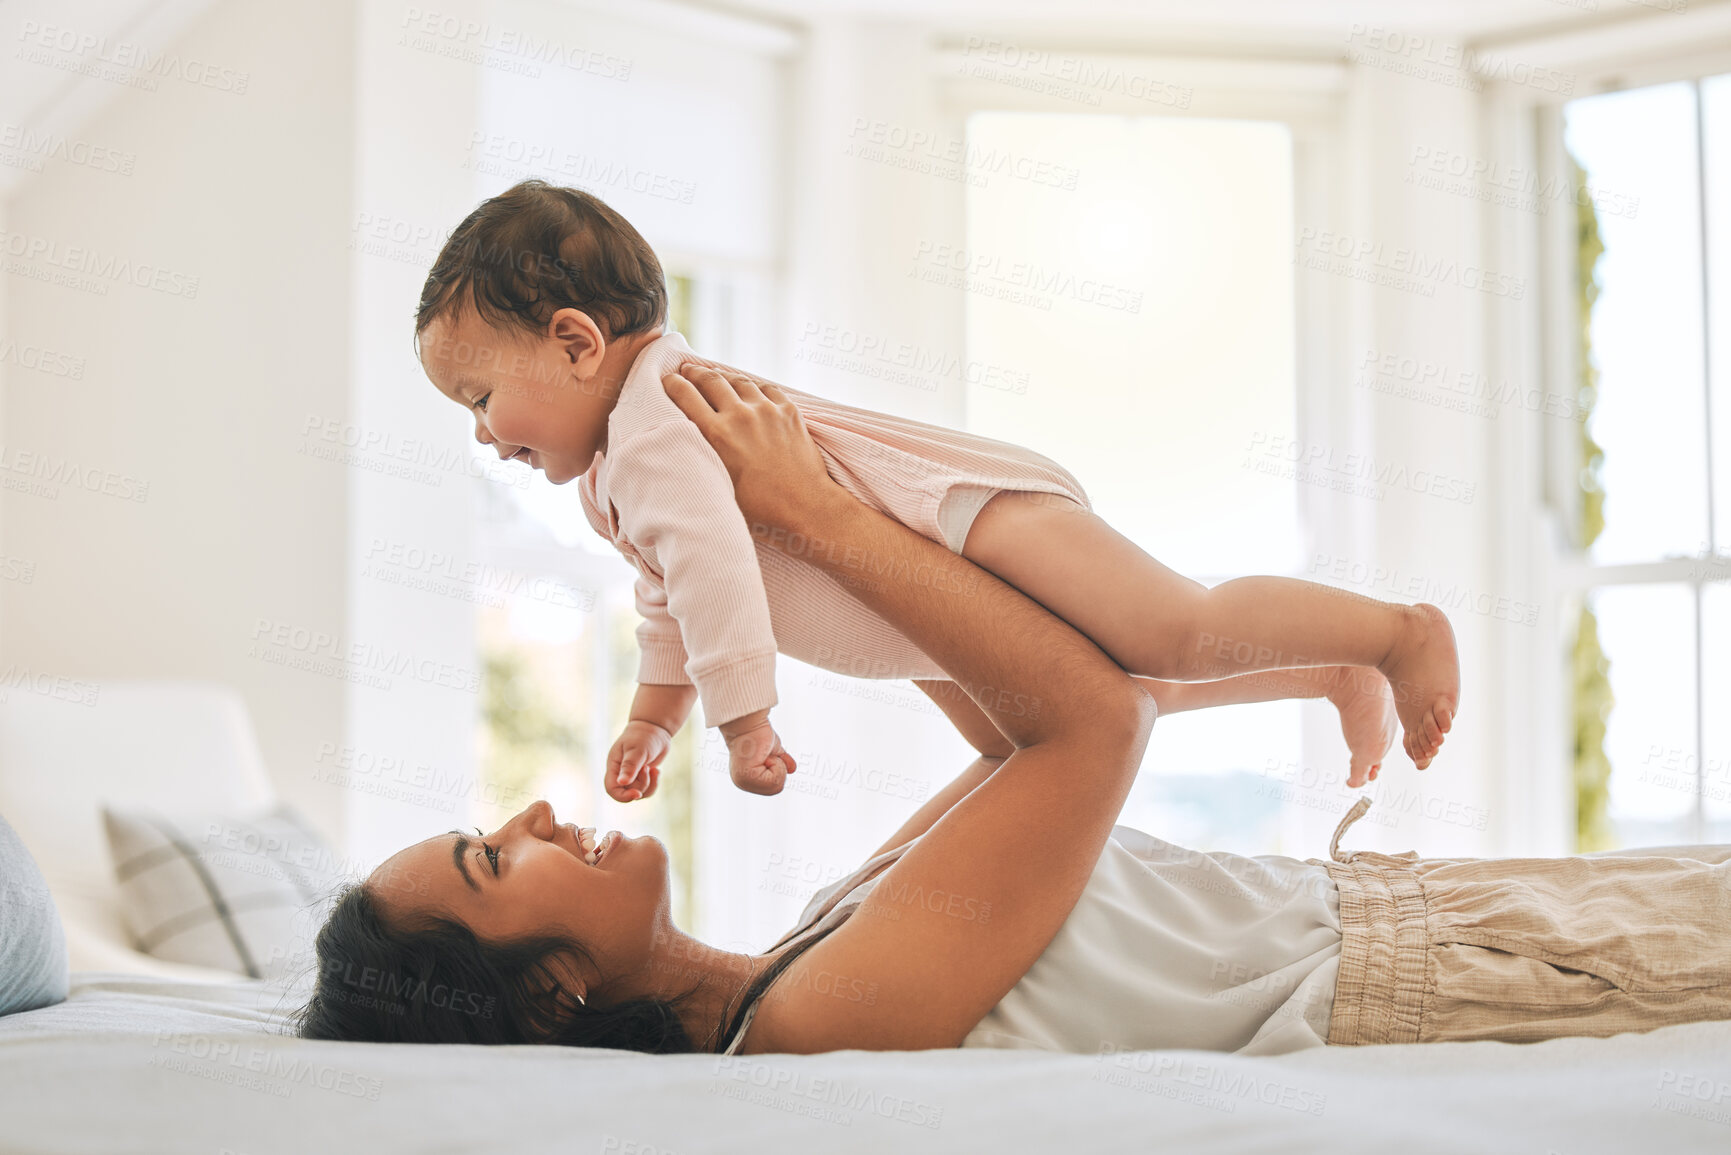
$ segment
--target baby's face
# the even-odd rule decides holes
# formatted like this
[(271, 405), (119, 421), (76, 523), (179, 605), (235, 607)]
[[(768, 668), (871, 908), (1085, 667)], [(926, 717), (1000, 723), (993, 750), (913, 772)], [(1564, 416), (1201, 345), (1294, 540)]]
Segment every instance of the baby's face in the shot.
[(537, 337), (491, 327), (471, 309), (464, 309), (455, 323), (443, 318), (428, 326), (420, 338), (421, 364), (436, 388), (474, 414), (476, 440), (496, 448), (501, 458), (525, 460), (555, 484), (563, 484), (585, 473), (605, 442), (606, 418), (612, 403), (595, 385), (606, 349), (593, 347), (600, 334), (560, 337), (551, 333)]

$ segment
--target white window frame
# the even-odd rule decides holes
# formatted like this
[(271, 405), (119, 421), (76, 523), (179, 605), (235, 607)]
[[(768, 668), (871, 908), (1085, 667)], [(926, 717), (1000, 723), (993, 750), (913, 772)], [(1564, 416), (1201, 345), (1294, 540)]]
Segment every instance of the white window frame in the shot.
[[(942, 109), (953, 117), (947, 128), (954, 139), (965, 139), (967, 117), (980, 110), (1246, 120), (1283, 124), (1291, 134), (1294, 223), (1337, 232), (1348, 231), (1354, 200), (1351, 190), (1356, 171), (1349, 154), (1354, 136), (1351, 68), (1342, 60), (1327, 60), (1067, 53), (1087, 61), (1080, 73), (1150, 77), (1185, 91), (1189, 101), (1180, 109), (1103, 91), (1100, 104), (1084, 104), (990, 81), (960, 79), (968, 58), (959, 46), (934, 54)], [(1294, 269), (1294, 433), (1300, 443), (1348, 444), (1359, 399), (1337, 385), (1349, 378), (1356, 284), (1336, 277), (1299, 275)], [(1372, 557), (1367, 524), (1321, 487), (1300, 485), (1296, 496), (1306, 556)], [(1317, 807), (1287, 807), (1282, 817), (1282, 841), (1293, 846), (1324, 846), (1338, 816)], [(1304, 767), (1331, 766), (1340, 734), (1332, 721), (1322, 727), (1308, 708), (1300, 725), (1299, 764)]]
[[(1595, 564), (1578, 544), (1580, 447), (1573, 424), (1529, 414), (1500, 428), (1498, 455), (1511, 469), (1498, 545), (1504, 588), (1533, 588), (1567, 631), (1578, 621), (1581, 607), (1594, 590), (1614, 586), (1685, 584), (1692, 588), (1695, 613), (1696, 798), (1690, 821), (1694, 841), (1702, 837), (1704, 716), (1702, 590), (1707, 582), (1731, 579), (1731, 563), (1713, 537), (1710, 444), (1708, 549), (1697, 556), (1618, 565)], [(1645, 22), (1615, 36), (1600, 32), (1494, 45), (1494, 51), (1574, 78), (1568, 93), (1542, 92), (1501, 83), (1486, 86), (1483, 116), (1488, 154), (1503, 164), (1536, 171), (1541, 182), (1562, 179), (1568, 170), (1563, 138), (1563, 106), (1580, 97), (1683, 81), (1701, 78), (1731, 72), (1731, 13), (1707, 9), (1680, 18)], [(1499, 379), (1542, 381), (1550, 396), (1575, 397), (1580, 382), (1575, 213), (1501, 214), (1486, 206), (1487, 263), (1526, 271), (1542, 290), (1532, 296), (1518, 322), (1503, 327), (1491, 315), (1486, 357)], [(1505, 751), (1510, 764), (1546, 768), (1526, 785), (1511, 774), (1504, 801), (1512, 809), (1555, 810), (1562, 795), (1573, 812), (1574, 790), (1569, 749), (1574, 727), (1574, 705), (1567, 663), (1573, 639), (1569, 632), (1554, 649), (1537, 639), (1508, 638), (1501, 659), (1511, 668), (1534, 672), (1509, 704)], [(1513, 719), (1521, 715), (1540, 720), (1522, 732)]]
[[(496, 522), (477, 511), (475, 549), (478, 560), (511, 573), (576, 585), (594, 593), (586, 660), (596, 673), (586, 702), (570, 704), (585, 716), (589, 741), (584, 756), (590, 790), (582, 811), (588, 823), (601, 826), (628, 825), (635, 817), (605, 793), (606, 760), (616, 733), (615, 717), (621, 703), (613, 693), (611, 640), (620, 615), (639, 623), (632, 589), (638, 572), (617, 552), (593, 550), (599, 536), (584, 545), (564, 545), (534, 516), (518, 509), (515, 519)], [(769, 267), (666, 250), (659, 252), (667, 279), (689, 277), (693, 296), (691, 332), (683, 334), (694, 348), (727, 363), (758, 364), (765, 338), (775, 276)], [(516, 508), (514, 499), (495, 486), (478, 490), (479, 499)], [(711, 724), (696, 705), (687, 725), (699, 728), (698, 749), (702, 747), (702, 729)], [(693, 886), (691, 922), (701, 921), (702, 886)], [(693, 765), (693, 807), (699, 806), (697, 772), (702, 767)], [(571, 502), (578, 501), (574, 481), (566, 486)]]

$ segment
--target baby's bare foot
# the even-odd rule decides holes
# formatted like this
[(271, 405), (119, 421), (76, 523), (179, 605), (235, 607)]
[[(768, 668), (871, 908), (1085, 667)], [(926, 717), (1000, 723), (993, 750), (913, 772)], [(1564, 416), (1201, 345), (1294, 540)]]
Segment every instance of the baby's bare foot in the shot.
[(1456, 711), (1459, 691), (1459, 666), (1453, 630), (1444, 613), (1434, 605), (1422, 603), (1404, 608), (1401, 635), (1380, 668), (1392, 686), (1394, 705), (1404, 731), (1403, 748), (1419, 770), (1430, 765), (1451, 726)]
[(1359, 787), (1376, 778), (1384, 759), (1400, 732), (1400, 725), (1388, 679), (1376, 668), (1365, 666), (1342, 666), (1334, 669), (1334, 686), (1326, 697), (1340, 712), (1342, 729), (1350, 754), (1349, 787)]

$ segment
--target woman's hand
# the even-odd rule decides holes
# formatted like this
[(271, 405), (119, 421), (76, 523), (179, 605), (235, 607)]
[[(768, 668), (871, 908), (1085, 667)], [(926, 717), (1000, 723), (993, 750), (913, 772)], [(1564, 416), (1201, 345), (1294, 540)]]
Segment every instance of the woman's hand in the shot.
[(736, 501), (751, 526), (753, 537), (764, 537), (766, 530), (792, 530), (825, 500), (849, 496), (830, 476), (797, 408), (777, 385), (734, 371), (720, 371), (690, 361), (661, 379), (665, 390), (720, 456), (733, 482)]

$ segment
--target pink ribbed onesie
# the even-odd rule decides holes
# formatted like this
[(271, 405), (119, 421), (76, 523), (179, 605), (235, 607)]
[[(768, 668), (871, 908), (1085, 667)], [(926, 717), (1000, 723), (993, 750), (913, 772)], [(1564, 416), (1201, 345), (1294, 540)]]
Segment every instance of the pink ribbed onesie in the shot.
[[(641, 654), (638, 681), (645, 684), (696, 684), (707, 724), (718, 725), (777, 703), (774, 670), (776, 652), (834, 672), (871, 679), (943, 679), (948, 675), (909, 639), (850, 595), (843, 584), (814, 566), (752, 539), (721, 459), (664, 391), (660, 378), (696, 356), (680, 334), (670, 331), (646, 347), (631, 366), (608, 424), (606, 446), (578, 482), (583, 507), (591, 525), (637, 567), (636, 603), (645, 620), (636, 630)], [(1093, 508), (1079, 482), (1056, 462), (1020, 446), (841, 404), (787, 387), (834, 479), (859, 500), (959, 554), (974, 516), (994, 493), (1008, 489), (1060, 494)], [(859, 580), (920, 579), (919, 573), (895, 574), (862, 558)]]

